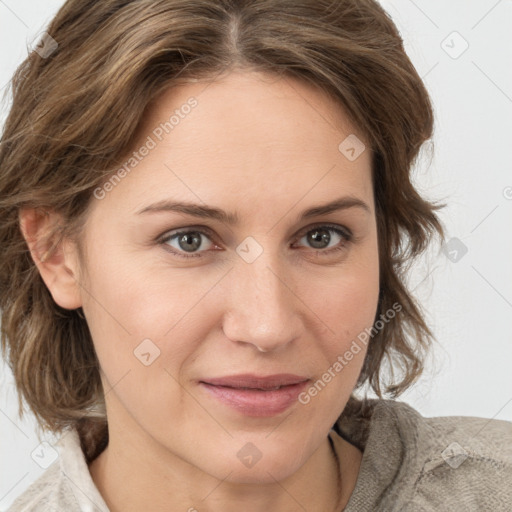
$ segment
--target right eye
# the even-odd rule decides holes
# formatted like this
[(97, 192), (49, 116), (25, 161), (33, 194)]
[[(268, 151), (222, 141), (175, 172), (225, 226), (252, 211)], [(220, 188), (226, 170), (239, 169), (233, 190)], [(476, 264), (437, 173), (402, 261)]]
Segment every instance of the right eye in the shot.
[[(202, 257), (202, 255), (194, 252), (195, 251), (204, 252), (207, 248), (204, 242), (205, 238), (210, 239), (210, 233), (201, 229), (181, 229), (175, 233), (167, 231), (163, 238), (159, 238), (159, 243), (166, 246), (164, 249), (182, 258), (193, 258)], [(171, 241), (176, 245), (169, 245)]]

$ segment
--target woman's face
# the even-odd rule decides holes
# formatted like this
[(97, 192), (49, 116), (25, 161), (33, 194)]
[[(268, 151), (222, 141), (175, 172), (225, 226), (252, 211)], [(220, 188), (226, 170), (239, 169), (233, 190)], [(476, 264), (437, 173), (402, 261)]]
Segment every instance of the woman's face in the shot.
[[(361, 343), (354, 349), (356, 337), (374, 324), (379, 290), (378, 246), (369, 150), (362, 150), (362, 136), (350, 125), (340, 107), (311, 86), (254, 73), (234, 73), (219, 81), (190, 83), (168, 91), (154, 102), (146, 117), (126, 167), (111, 184), (96, 191), (85, 232), (86, 278), (80, 287), (83, 308), (101, 366), (111, 438), (116, 436), (142, 457), (150, 455), (165, 465), (178, 458), (216, 477), (241, 482), (273, 482), (294, 473), (319, 446), (342, 411), (360, 373), (367, 347)], [(303, 383), (273, 391), (235, 389), (205, 383), (242, 374), (264, 377), (279, 374), (292, 374)], [(322, 206), (348, 198), (364, 203), (322, 213)], [(241, 380), (227, 383), (236, 387), (270, 387), (278, 383)], [(190, 204), (189, 212), (168, 206), (177, 202)]]

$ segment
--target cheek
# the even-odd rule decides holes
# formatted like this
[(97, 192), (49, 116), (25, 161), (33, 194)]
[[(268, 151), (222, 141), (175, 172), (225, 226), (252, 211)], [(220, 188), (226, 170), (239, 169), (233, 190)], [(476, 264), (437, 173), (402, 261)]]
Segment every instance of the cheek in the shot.
[(371, 338), (369, 334), (374, 321), (377, 309), (379, 288), (378, 274), (367, 267), (363, 273), (355, 272), (349, 276), (341, 276), (331, 287), (327, 298), (318, 293), (313, 296), (316, 302), (313, 307), (325, 327), (317, 341), (319, 350), (322, 354), (322, 360), (316, 380), (299, 397), (299, 402), (311, 411), (310, 414), (324, 418), (326, 424), (333, 424), (345, 406), (354, 388), (361, 371)]
[(367, 252), (359, 253), (357, 261), (342, 267), (323, 289), (315, 288), (308, 298), (308, 304), (320, 320), (323, 328), (319, 341), (324, 360), (317, 385), (304, 398), (305, 402), (321, 393), (323, 397), (320, 401), (335, 403), (343, 403), (349, 397), (360, 373), (370, 340), (370, 333), (377, 313), (379, 290), (379, 273), (377, 249), (375, 244)]
[[(125, 379), (141, 383), (132, 390), (136, 393), (144, 388), (158, 373), (154, 370), (159, 368), (156, 386), (169, 386), (170, 377), (163, 368), (168, 368), (173, 375), (177, 373), (182, 362), (187, 359), (194, 350), (195, 340), (200, 338), (188, 325), (189, 313), (204, 292), (199, 285), (191, 287), (179, 282), (179, 277), (171, 282), (163, 280), (158, 273), (150, 272), (142, 266), (133, 264), (132, 258), (111, 246), (104, 249), (105, 258), (92, 260), (83, 308), (101, 367), (110, 387)], [(207, 291), (207, 282), (204, 287)]]
[(329, 346), (341, 349), (347, 341), (358, 335), (362, 330), (372, 325), (377, 311), (379, 291), (379, 275), (377, 258), (374, 263), (362, 261), (357, 264), (339, 268), (336, 273), (329, 279), (322, 279), (322, 286), (308, 288), (306, 299), (307, 304), (325, 327), (325, 337), (331, 339)]

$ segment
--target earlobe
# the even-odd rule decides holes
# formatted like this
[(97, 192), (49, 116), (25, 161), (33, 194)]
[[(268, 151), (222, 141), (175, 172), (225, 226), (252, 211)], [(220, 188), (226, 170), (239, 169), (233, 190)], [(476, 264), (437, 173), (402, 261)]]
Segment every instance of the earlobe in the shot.
[(78, 261), (74, 244), (62, 237), (60, 226), (62, 226), (62, 218), (58, 214), (39, 209), (26, 208), (20, 210), (19, 215), (20, 229), (30, 251), (31, 257), (38, 269), (40, 274), (55, 302), (60, 306), (66, 309), (75, 309), (82, 306), (81, 288), (78, 278), (79, 274)]

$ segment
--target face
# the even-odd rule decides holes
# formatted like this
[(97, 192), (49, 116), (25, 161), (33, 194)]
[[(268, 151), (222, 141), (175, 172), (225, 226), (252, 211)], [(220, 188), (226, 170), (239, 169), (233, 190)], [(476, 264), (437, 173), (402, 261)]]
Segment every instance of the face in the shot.
[[(376, 313), (379, 287), (378, 248), (369, 149), (350, 160), (338, 148), (351, 133), (364, 140), (347, 119), (340, 106), (309, 85), (253, 73), (233, 73), (219, 81), (190, 83), (167, 91), (152, 104), (139, 131), (139, 138), (119, 178), (95, 193), (85, 233), (86, 276), (80, 288), (82, 305), (100, 362), (111, 432), (129, 438), (134, 451), (154, 454), (164, 463), (179, 459), (217, 478), (240, 482), (273, 482), (297, 471), (323, 441), (348, 400), (361, 369), (366, 350), (364, 346), (340, 369), (335, 365), (365, 328), (371, 327)], [(192, 210), (151, 207), (162, 202), (196, 204), (204, 214), (214, 207), (216, 215), (193, 215)], [(214, 380), (243, 374), (261, 377), (292, 373), (290, 380)], [(323, 212), (309, 210), (346, 198), (346, 207)], [(279, 390), (237, 389), (274, 387), (285, 383)], [(249, 458), (260, 459), (252, 467)]]

